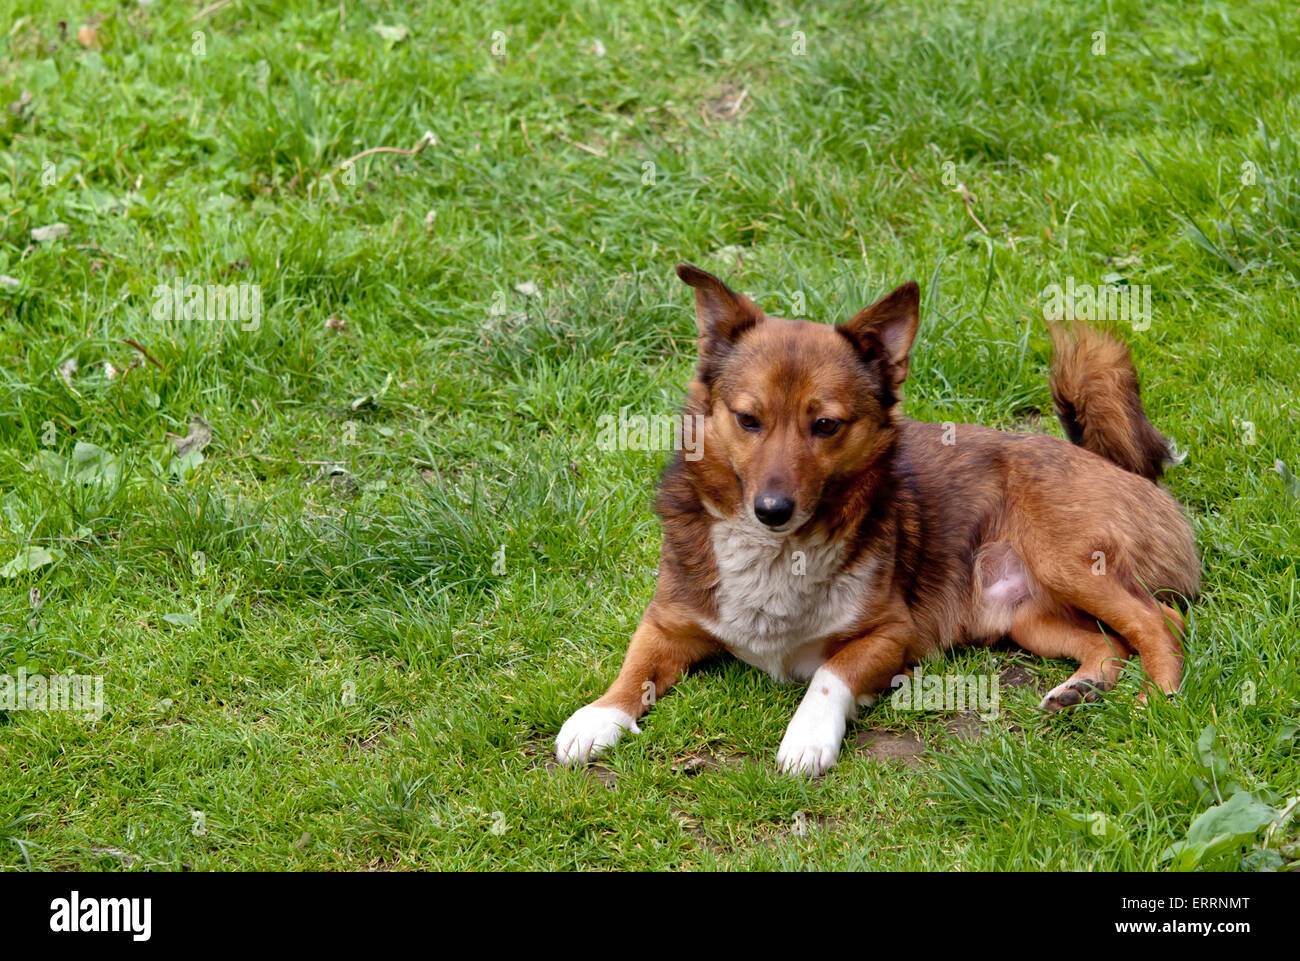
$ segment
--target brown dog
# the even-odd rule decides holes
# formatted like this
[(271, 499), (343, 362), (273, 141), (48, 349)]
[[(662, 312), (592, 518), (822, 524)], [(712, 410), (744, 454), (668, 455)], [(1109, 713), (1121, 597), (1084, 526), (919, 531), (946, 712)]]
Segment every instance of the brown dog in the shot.
[(910, 282), (837, 327), (765, 316), (755, 304), (694, 266), (682, 264), (676, 272), (697, 294), (699, 366), (684, 411), (704, 418), (699, 459), (677, 458), (664, 476), (656, 508), (665, 526), (657, 591), (634, 635), (622, 669), (607, 693), (569, 718), (557, 737), (557, 757), (578, 764), (615, 742), (692, 663), (724, 649), (782, 681), (812, 681), (777, 753), (783, 770), (819, 774), (835, 763), (848, 719), (910, 665), (947, 646), (989, 642), (1005, 635), (1036, 654), (1077, 659), (1080, 669), (1043, 699), (1046, 711), (1070, 707), (1114, 686), (1122, 661), (1138, 654), (1152, 686), (1172, 694), (1181, 682), (1183, 620), (1167, 601), (1193, 598), (1200, 572), (1192, 532), (1177, 503), (1156, 483), (1170, 451), (1141, 408), (1136, 375), (1125, 345), (1090, 328), (1052, 329), (1056, 349), (1051, 380), (1056, 411), (1074, 445), (1047, 435), (1003, 433), (980, 426), (912, 422), (896, 405), (919, 320), (919, 288)]

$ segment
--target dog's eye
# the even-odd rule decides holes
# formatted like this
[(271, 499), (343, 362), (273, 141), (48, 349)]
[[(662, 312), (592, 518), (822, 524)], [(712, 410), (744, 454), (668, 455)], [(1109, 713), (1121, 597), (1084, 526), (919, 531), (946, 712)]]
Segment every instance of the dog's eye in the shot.
[(819, 418), (812, 425), (813, 435), (827, 437), (836, 433), (840, 427), (842, 422), (832, 418)]
[(735, 416), (738, 424), (746, 431), (755, 432), (761, 428), (761, 425), (757, 418), (748, 413), (736, 412)]

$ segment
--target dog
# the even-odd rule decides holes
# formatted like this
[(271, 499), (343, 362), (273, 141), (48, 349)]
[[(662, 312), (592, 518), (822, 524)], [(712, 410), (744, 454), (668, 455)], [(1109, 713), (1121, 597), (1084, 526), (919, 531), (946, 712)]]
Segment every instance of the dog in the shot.
[(637, 718), (696, 662), (725, 651), (785, 682), (809, 682), (776, 754), (782, 771), (817, 776), (835, 764), (848, 721), (924, 656), (953, 646), (990, 643), (1004, 636), (1037, 655), (1074, 658), (1080, 668), (1042, 700), (1043, 711), (1067, 710), (1113, 688), (1125, 661), (1140, 655), (1146, 691), (1176, 692), (1181, 683), (1185, 609), (1198, 592), (1200, 569), (1193, 532), (1178, 503), (1158, 483), (1172, 448), (1145, 415), (1130, 354), (1124, 343), (1092, 327), (1052, 325), (1051, 394), (1069, 442), (1051, 435), (1001, 432), (980, 425), (919, 423), (902, 415), (898, 403), (919, 321), (920, 287), (910, 281), (838, 326), (772, 317), (717, 278), (687, 263), (676, 274), (695, 291), (699, 362), (686, 398), (685, 415), (702, 417), (696, 459), (676, 458), (663, 475), (656, 504), (664, 533), (655, 594), (633, 636), (622, 669), (605, 695), (571, 715), (556, 737), (557, 760), (580, 765), (637, 728)]

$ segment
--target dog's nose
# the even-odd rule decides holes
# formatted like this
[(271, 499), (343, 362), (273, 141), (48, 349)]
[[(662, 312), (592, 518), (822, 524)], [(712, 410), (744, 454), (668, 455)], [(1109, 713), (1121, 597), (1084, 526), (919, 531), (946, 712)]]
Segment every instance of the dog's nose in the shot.
[(754, 508), (757, 518), (765, 525), (771, 527), (779, 527), (790, 519), (794, 512), (795, 504), (792, 499), (778, 494), (764, 493), (757, 496), (754, 503)]

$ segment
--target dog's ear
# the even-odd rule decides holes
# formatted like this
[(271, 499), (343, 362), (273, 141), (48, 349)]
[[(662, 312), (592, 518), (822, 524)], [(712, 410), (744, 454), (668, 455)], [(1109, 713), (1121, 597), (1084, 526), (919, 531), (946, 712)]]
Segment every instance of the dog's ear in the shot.
[(892, 388), (897, 389), (907, 377), (909, 366), (908, 355), (919, 326), (919, 285), (914, 281), (910, 281), (861, 311), (848, 321), (836, 327), (868, 361), (879, 359), (883, 364)]
[(718, 278), (688, 263), (680, 263), (676, 269), (677, 275), (685, 283), (695, 289), (700, 354), (702, 358), (711, 353), (715, 347), (732, 343), (746, 330), (762, 320), (763, 314), (760, 308), (745, 297), (732, 291)]

